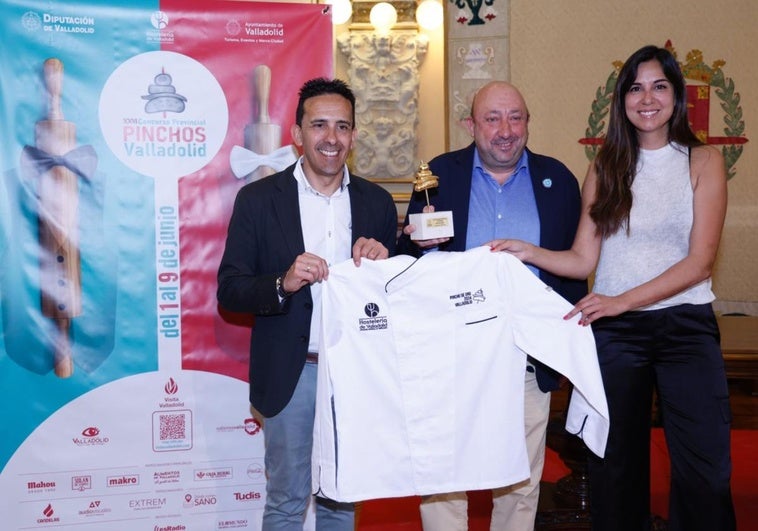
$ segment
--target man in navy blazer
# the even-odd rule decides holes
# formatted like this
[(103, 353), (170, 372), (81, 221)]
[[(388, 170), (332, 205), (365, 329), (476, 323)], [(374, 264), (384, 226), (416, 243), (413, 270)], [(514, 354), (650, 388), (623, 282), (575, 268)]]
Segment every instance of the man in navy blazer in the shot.
[[(362, 257), (381, 260), (394, 253), (397, 233), (397, 211), (391, 195), (379, 186), (349, 173), (345, 163), (355, 138), (355, 96), (343, 81), (318, 79), (306, 82), (301, 89), (292, 135), (294, 143), (302, 148), (303, 156), (293, 165), (280, 172), (242, 187), (237, 195), (230, 220), (224, 253), (219, 267), (217, 297), (219, 304), (229, 311), (252, 313), (255, 317), (250, 346), (250, 403), (264, 419), (263, 431), (266, 448), (267, 496), (263, 517), (263, 530), (302, 529), (304, 514), (311, 495), (311, 452), (315, 407), (318, 346), (321, 321), (320, 283), (328, 277), (329, 265), (352, 258), (358, 266)], [(354, 531), (354, 512), (352, 504), (336, 503), (317, 498), (316, 523), (320, 529)]]
[[(553, 250), (563, 250), (571, 248), (576, 230), (581, 206), (578, 185), (575, 177), (565, 165), (554, 158), (534, 153), (525, 148), (531, 180), (540, 220), (540, 239), (542, 247)], [(469, 219), (469, 205), (475, 144), (473, 143), (462, 149), (440, 155), (429, 162), (430, 171), (439, 178), (439, 187), (429, 190), (430, 203), (436, 211), (452, 211), (455, 236), (438, 245), (439, 250), (450, 251), (463, 251), (468, 249), (466, 238)], [(538, 277), (573, 304), (587, 294), (587, 282), (560, 277), (540, 269)], [(420, 256), (422, 251), (410, 238), (409, 234), (405, 233), (399, 237), (397, 253)], [(406, 214), (419, 213), (426, 205), (426, 198), (424, 193), (413, 193)], [(558, 379), (538, 379), (546, 391), (554, 389)], [(404, 226), (408, 225), (407, 215)]]
[[(515, 235), (549, 249), (562, 250), (571, 248), (580, 216), (581, 198), (577, 180), (567, 167), (556, 159), (531, 152), (527, 148), (529, 114), (524, 99), (516, 88), (506, 82), (496, 81), (481, 87), (475, 95), (467, 124), (475, 142), (463, 149), (443, 154), (429, 161), (429, 169), (438, 179), (438, 186), (428, 190), (430, 208), (426, 206), (426, 193), (414, 192), (409, 203), (404, 229), (398, 243), (398, 253), (416, 255), (430, 251), (461, 251), (487, 243), (497, 238), (511, 238)], [(531, 477), (526, 483), (493, 491), (492, 530), (507, 529), (529, 530), (534, 527), (544, 457), (546, 430), (549, 413), (549, 391), (558, 388), (559, 374), (530, 358), (526, 374), (525, 417)], [(466, 518), (467, 499), (464, 492), (423, 497), (421, 508), (424, 531), (467, 529)], [(454, 237), (412, 241), (410, 235), (416, 228), (409, 224), (409, 214), (431, 211), (453, 211)], [(547, 272), (531, 268), (545, 283), (573, 304), (587, 293), (587, 282), (558, 277)]]

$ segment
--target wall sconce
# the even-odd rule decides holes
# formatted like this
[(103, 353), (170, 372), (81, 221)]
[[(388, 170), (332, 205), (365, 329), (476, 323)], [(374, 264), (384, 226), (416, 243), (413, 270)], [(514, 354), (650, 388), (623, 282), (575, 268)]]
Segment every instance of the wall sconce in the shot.
[[(427, 52), (430, 36), (419, 31), (422, 18), (424, 27), (428, 27), (424, 14), (430, 6), (419, 9), (424, 0), (351, 0), (352, 13), (347, 32), (342, 32), (335, 37), (338, 48), (347, 61), (347, 74), (356, 98), (355, 109), (357, 133), (350, 163), (351, 170), (362, 176), (381, 181), (401, 179), (404, 184), (416, 171), (418, 137), (417, 133), (420, 77), (419, 68)], [(440, 0), (432, 0), (441, 10)], [(319, 0), (334, 2), (341, 0)]]
[(327, 0), (326, 3), (332, 6), (332, 19), (334, 25), (340, 25), (346, 23), (352, 16), (353, 9), (352, 8), (352, 4), (350, 0)]
[[(396, 0), (382, 1), (375, 3), (368, 1), (357, 1), (358, 9), (354, 10), (354, 3), (350, 0), (325, 0), (325, 3), (332, 6), (332, 16), (333, 24), (338, 25), (345, 24), (352, 18), (354, 22), (368, 22), (378, 33), (387, 33), (392, 27), (396, 25), (399, 18), (405, 23), (409, 19), (406, 15), (411, 14), (417, 25), (426, 30), (435, 30), (443, 23), (444, 9), (440, 0), (414, 0), (410, 2), (400, 2)], [(416, 8), (410, 14), (407, 3)], [(402, 17), (399, 16), (397, 6), (401, 6)], [(366, 10), (366, 5), (371, 6), (370, 10)]]
[(371, 7), (369, 18), (371, 24), (378, 33), (383, 34), (388, 33), (393, 26), (397, 23), (397, 12), (394, 6), (387, 2), (380, 2)]
[(439, 0), (422, 0), (419, 4), (416, 10), (415, 15), (416, 20), (420, 27), (427, 30), (435, 30), (443, 23), (444, 11), (442, 4)]

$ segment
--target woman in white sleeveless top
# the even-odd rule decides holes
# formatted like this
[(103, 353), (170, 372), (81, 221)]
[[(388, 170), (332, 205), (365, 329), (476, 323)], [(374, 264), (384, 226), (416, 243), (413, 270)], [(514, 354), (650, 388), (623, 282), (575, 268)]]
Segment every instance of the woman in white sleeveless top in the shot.
[(493, 250), (505, 250), (538, 267), (568, 278), (586, 278), (595, 270), (594, 291), (578, 302), (567, 318), (581, 312), (583, 325), (592, 324), (609, 407), (611, 426), (605, 459), (590, 458), (590, 492), (592, 523), (594, 531), (650, 530), (650, 432), (653, 389), (657, 392), (671, 463), (671, 486), (668, 530), (673, 531), (732, 531), (736, 526), (730, 487), (731, 466), (729, 433), (731, 420), (727, 386), (717, 324), (712, 309), (711, 273), (720, 239), (727, 203), (726, 169), (720, 151), (699, 141), (688, 126), (686, 85), (679, 66), (669, 50), (647, 45), (630, 56), (620, 71), (612, 101), (607, 136), (583, 183), (583, 213), (571, 251), (553, 252), (516, 240), (499, 240), (491, 243)]

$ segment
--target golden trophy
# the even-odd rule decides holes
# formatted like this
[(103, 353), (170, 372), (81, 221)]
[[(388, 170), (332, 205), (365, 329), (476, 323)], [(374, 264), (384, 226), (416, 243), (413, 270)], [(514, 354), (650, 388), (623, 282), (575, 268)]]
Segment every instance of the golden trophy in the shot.
[[(415, 230), (411, 235), (411, 240), (423, 240), (452, 237), (453, 235), (453, 226), (452, 211), (442, 211), (438, 212), (430, 212), (414, 214), (409, 214), (409, 223), (415, 226)], [(427, 206), (430, 206), (428, 190), (438, 186), (438, 177), (432, 174), (428, 166), (425, 162), (421, 161), (414, 180), (414, 191), (419, 192), (424, 191), (426, 196)]]

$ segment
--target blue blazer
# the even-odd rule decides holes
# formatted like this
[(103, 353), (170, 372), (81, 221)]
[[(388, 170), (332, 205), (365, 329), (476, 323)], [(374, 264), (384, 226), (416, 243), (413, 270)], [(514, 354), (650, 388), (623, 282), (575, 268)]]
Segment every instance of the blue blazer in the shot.
[[(272, 417), (281, 411), (291, 398), (305, 362), (308, 347), (313, 303), (310, 287), (302, 288), (280, 304), (275, 287), (276, 278), (285, 273), (297, 256), (305, 252), (299, 208), (297, 184), (293, 165), (283, 171), (242, 187), (236, 197), (229, 225), (225, 248), (218, 271), (217, 300), (223, 308), (232, 312), (242, 312), (255, 315), (250, 346), (250, 402), (264, 417)], [(397, 211), (391, 195), (381, 187), (351, 174), (349, 188), (352, 223), (352, 243), (360, 237), (373, 238), (382, 243), (394, 255), (397, 229)]]
[[(533, 153), (527, 149), (528, 163), (540, 221), (540, 246), (553, 250), (565, 250), (571, 248), (577, 228), (581, 210), (581, 197), (577, 179), (565, 165), (553, 158)], [(439, 179), (439, 187), (429, 190), (429, 200), (437, 211), (449, 210), (453, 212), (454, 236), (439, 248), (444, 251), (465, 251), (475, 145), (473, 143), (466, 148), (440, 155), (429, 162), (430, 169)], [(540, 278), (570, 302), (575, 303), (587, 293), (587, 282), (564, 278), (540, 270)], [(536, 363), (538, 385), (544, 392), (558, 388), (559, 376), (556, 372), (540, 363)], [(409, 236), (401, 234), (398, 243), (398, 253), (419, 256), (420, 251), (417, 245), (411, 241)], [(412, 193), (406, 214), (419, 213), (426, 204), (426, 195), (422, 192)], [(408, 225), (408, 214), (404, 223)]]

